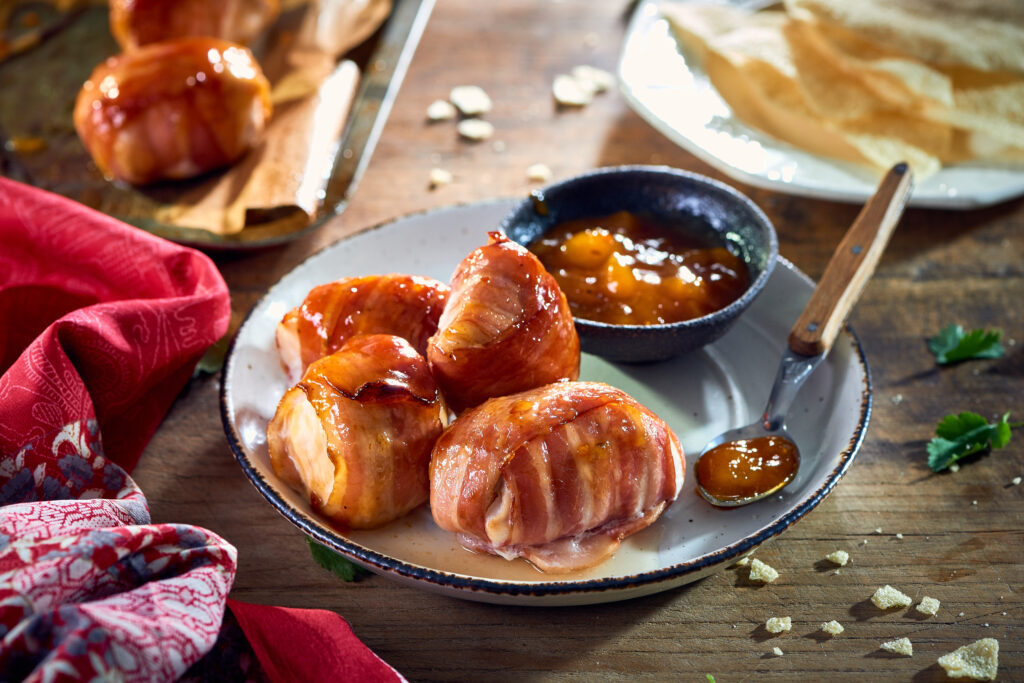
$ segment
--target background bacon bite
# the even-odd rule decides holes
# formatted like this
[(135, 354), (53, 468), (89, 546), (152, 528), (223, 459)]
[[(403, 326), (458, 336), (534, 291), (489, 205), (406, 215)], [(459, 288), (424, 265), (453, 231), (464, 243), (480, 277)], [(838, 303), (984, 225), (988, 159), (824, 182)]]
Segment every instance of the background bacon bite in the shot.
[(302, 304), (286, 314), (277, 327), (276, 340), (282, 363), (292, 382), (296, 382), (312, 362), (339, 349), (349, 339), (358, 334), (393, 334), (408, 340), (420, 355), (425, 355), (429, 337), (435, 333), (449, 293), (448, 286), (431, 278), (398, 274), (386, 274), (346, 278), (316, 287), (309, 292)]
[(565, 382), (491, 400), (462, 414), (435, 444), (430, 465), (430, 505), (436, 524), (457, 534), (461, 545), (474, 550), (501, 555), (509, 560), (521, 556), (546, 572), (568, 572), (593, 566), (608, 558), (619, 547), (621, 539), (653, 523), (668, 504), (677, 497), (684, 478), (685, 462), (678, 438), (664, 422), (624, 392), (604, 384), (592, 382)]
[(313, 363), (301, 381), (284, 395), (267, 429), (270, 460), (275, 473), (292, 487), (307, 494), (315, 510), (346, 528), (371, 528), (396, 519), (428, 500), (428, 466), (431, 450), (447, 422), (447, 410), (425, 360), (406, 340), (392, 335), (366, 335), (352, 338), (340, 350)]
[(564, 379), (577, 379), (579, 372), (579, 341), (566, 299), (553, 278), (534, 255), (499, 232), (490, 232), (490, 243), (475, 250), (460, 263), (452, 277), (450, 297), (438, 324), (438, 332), (430, 340), (427, 357), (449, 404), (457, 411), (476, 405), (491, 397), (507, 395)]
[(110, 31), (123, 50), (131, 50), (140, 46), (173, 38), (202, 36), (213, 37), (244, 44), (250, 43), (277, 18), (280, 12), (279, 0), (110, 0)]

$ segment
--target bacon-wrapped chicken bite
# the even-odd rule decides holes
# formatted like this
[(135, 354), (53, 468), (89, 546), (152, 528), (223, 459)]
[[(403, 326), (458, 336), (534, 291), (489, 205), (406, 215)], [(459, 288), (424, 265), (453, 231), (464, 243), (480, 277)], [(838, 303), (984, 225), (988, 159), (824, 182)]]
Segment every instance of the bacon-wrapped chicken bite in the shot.
[(301, 381), (284, 395), (267, 429), (269, 455), (274, 472), (292, 487), (307, 494), (314, 509), (343, 527), (357, 529), (378, 527), (401, 516), (428, 500), (428, 468), (431, 449), (447, 423), (447, 412), (425, 360), (403, 339), (390, 335), (355, 336), (338, 351), (313, 363)]
[(258, 140), (271, 113), (270, 85), (249, 50), (239, 45), (211, 38), (189, 38), (154, 44), (110, 58), (95, 69), (77, 97), (73, 120), (79, 136), (100, 170), (107, 176), (137, 184), (192, 177), (235, 161)]
[(110, 26), (113, 36), (123, 50), (128, 51), (147, 44), (181, 37), (212, 37), (243, 44), (250, 43), (277, 18), (280, 9), (278, 0), (110, 0)]
[(488, 398), (522, 391), (564, 379), (577, 379), (579, 372), (579, 340), (566, 299), (553, 278), (534, 255), (499, 232), (491, 232), (488, 244), (477, 249), (462, 261), (453, 275), (449, 299), (440, 320), (437, 334), (431, 338), (427, 353), (428, 359), (448, 402), (456, 410), (478, 405)]
[(513, 395), (492, 399), (460, 416), (435, 444), (430, 465), (430, 506), (437, 525), (456, 534), (464, 547), (509, 558), (523, 557), (541, 570), (555, 573), (579, 570), (599, 564), (615, 552), (623, 538), (652, 524), (681, 490), (686, 465), (678, 438), (663, 421), (624, 392), (604, 384), (589, 382), (562, 382)]
[(396, 274), (346, 278), (316, 287), (310, 291), (302, 304), (287, 313), (277, 327), (276, 340), (282, 363), (292, 382), (297, 381), (312, 362), (339, 349), (349, 338), (361, 334), (392, 334), (405, 338), (421, 354), (425, 356), (428, 338), (435, 333), (449, 293), (448, 285), (426, 277)]

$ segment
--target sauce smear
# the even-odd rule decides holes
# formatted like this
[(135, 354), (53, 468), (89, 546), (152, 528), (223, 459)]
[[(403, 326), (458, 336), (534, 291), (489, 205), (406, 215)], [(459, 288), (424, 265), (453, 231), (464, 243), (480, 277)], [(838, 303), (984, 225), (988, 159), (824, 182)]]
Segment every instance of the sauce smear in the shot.
[(730, 502), (742, 502), (776, 490), (793, 479), (798, 467), (798, 450), (790, 440), (776, 436), (765, 436), (752, 439), (731, 441), (716, 446), (701, 457), (696, 466), (696, 474), (699, 485), (712, 497), (718, 500)]
[(615, 324), (647, 325), (679, 322), (704, 316), (725, 307), (741, 296), (749, 285), (749, 273), (743, 261), (724, 246), (709, 244), (681, 232), (627, 212), (619, 212), (609, 216), (574, 220), (559, 224), (530, 246), (565, 294), (573, 315), (586, 320)]

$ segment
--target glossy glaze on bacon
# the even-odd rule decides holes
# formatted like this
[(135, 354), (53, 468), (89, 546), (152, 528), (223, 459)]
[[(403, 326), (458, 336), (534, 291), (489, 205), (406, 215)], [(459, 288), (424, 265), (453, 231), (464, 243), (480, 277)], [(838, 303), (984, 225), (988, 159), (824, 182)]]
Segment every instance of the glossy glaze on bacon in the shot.
[(435, 444), (430, 465), (430, 506), (437, 525), (457, 534), (462, 546), (510, 558), (523, 557), (542, 570), (557, 573), (589, 568), (608, 558), (619, 546), (621, 539), (651, 524), (678, 494), (684, 478), (685, 462), (678, 438), (664, 422), (624, 392), (597, 382), (561, 382), (511, 396), (494, 398), (462, 414)]
[(110, 29), (115, 39), (124, 51), (131, 50), (146, 44), (182, 37), (212, 37), (243, 44), (250, 43), (277, 18), (280, 11), (278, 0), (110, 0)]
[(342, 528), (372, 528), (391, 522), (428, 500), (428, 467), (431, 450), (446, 424), (447, 410), (425, 360), (406, 340), (390, 335), (367, 335), (351, 338), (340, 350), (313, 363), (301, 381), (284, 395), (267, 429), (269, 455), (274, 472), (286, 483), (307, 495), (313, 508)]
[(425, 355), (429, 337), (435, 333), (449, 293), (449, 286), (429, 278), (409, 275), (390, 274), (346, 278), (316, 287), (309, 292), (302, 304), (286, 314), (276, 329), (276, 342), (283, 366), (294, 383), (312, 362), (339, 349), (349, 338), (361, 334), (392, 334), (405, 338), (420, 354)]
[(489, 244), (477, 249), (462, 261), (453, 275), (449, 299), (439, 323), (438, 332), (429, 342), (427, 357), (449, 404), (456, 410), (474, 406), (491, 397), (507, 395), (564, 379), (577, 379), (579, 372), (579, 341), (566, 299), (553, 278), (534, 255), (499, 232), (491, 232)]
[(250, 51), (241, 45), (210, 38), (186, 38), (149, 45), (108, 59), (96, 68), (79, 93), (74, 110), (74, 124), (80, 138), (104, 176), (142, 185), (162, 179), (179, 179), (192, 177), (235, 161), (257, 142), (271, 113), (270, 86)]

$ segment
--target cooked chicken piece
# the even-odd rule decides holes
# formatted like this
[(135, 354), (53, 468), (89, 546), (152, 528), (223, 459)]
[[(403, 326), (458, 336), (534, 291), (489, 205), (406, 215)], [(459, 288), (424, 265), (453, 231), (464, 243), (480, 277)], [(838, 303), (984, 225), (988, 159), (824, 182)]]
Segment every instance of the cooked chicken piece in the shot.
[(349, 338), (361, 334), (392, 334), (405, 338), (421, 355), (425, 355), (429, 337), (434, 334), (449, 292), (448, 286), (430, 278), (409, 275), (390, 274), (346, 278), (316, 287), (309, 292), (302, 304), (287, 313), (277, 327), (276, 340), (279, 354), (292, 382), (296, 382), (312, 362), (339, 349)]
[(652, 524), (681, 491), (686, 465), (678, 438), (664, 422), (624, 392), (604, 384), (591, 382), (561, 382), (509, 396), (494, 398), (462, 414), (435, 444), (430, 465), (430, 506), (437, 525), (456, 534), (463, 547), (512, 559), (521, 556), (543, 571), (561, 573), (592, 567), (613, 555), (623, 538)]
[(237, 44), (210, 38), (187, 38), (150, 45), (109, 59), (96, 68), (78, 95), (74, 112), (74, 122), (78, 135), (103, 174), (135, 184), (144, 184), (163, 179), (179, 179), (192, 177), (235, 161), (257, 142), (271, 113), (270, 86), (249, 50)]
[(428, 359), (448, 402), (456, 411), (477, 405), (488, 398), (522, 391), (564, 379), (577, 379), (579, 372), (579, 341), (566, 299), (553, 278), (534, 255), (499, 232), (491, 232), (489, 244), (475, 250), (460, 263), (453, 276), (451, 293), (438, 325), (438, 333), (431, 338), (427, 352)]
[(314, 509), (341, 527), (357, 529), (378, 527), (400, 517), (426, 501), (428, 497), (428, 468), (431, 449), (447, 423), (447, 411), (426, 362), (406, 340), (390, 335), (368, 335), (351, 338), (340, 350), (313, 363), (301, 381), (284, 395), (267, 429), (269, 455), (274, 472), (289, 485), (308, 496)]

